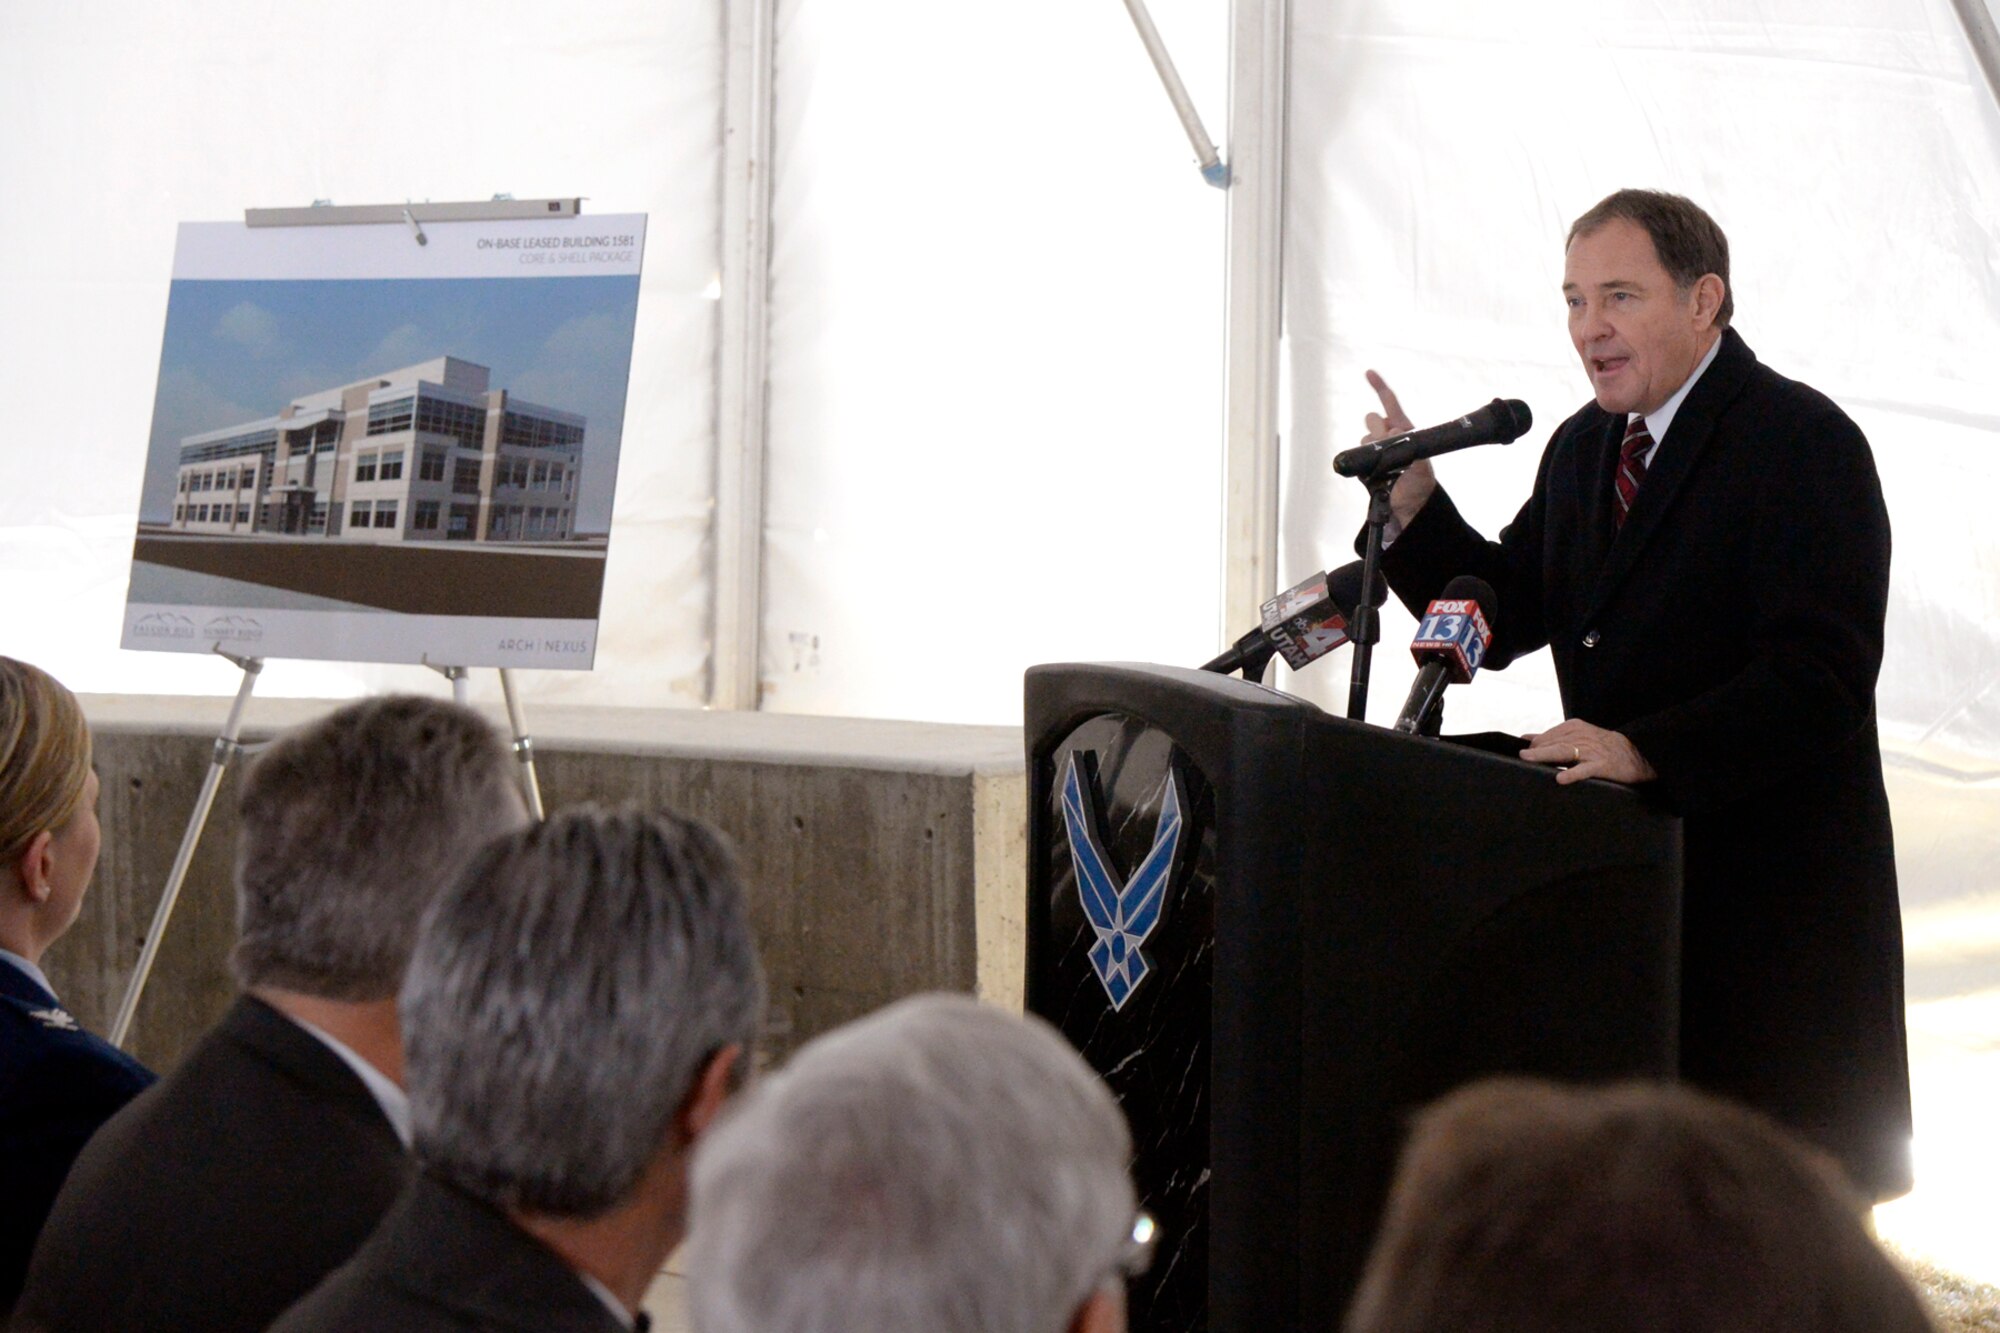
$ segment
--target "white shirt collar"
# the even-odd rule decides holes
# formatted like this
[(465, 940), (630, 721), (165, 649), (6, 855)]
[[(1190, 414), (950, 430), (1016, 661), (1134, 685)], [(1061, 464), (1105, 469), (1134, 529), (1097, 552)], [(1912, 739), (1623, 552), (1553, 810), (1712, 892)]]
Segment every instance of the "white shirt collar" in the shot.
[(13, 965), (24, 973), (52, 997), (56, 997), (56, 993), (46, 976), (38, 966), (22, 956), (0, 947), (0, 959)]
[(405, 1091), (352, 1049), (328, 1033), (303, 1020), (287, 1015), (293, 1021), (324, 1044), (356, 1073), (370, 1092), (406, 1149), (411, 1145), (413, 1137), (409, 1102)]
[(605, 1284), (591, 1274), (578, 1269), (571, 1269), (580, 1280), (628, 1330), (636, 1327), (635, 1315), (624, 1306)]
[(1646, 453), (1645, 461), (1650, 464), (1680, 407), (1696, 382), (1716, 358), (1724, 337), (1719, 333), (1717, 338), (1679, 389), (1659, 408), (1644, 417), (1647, 431), (1654, 441), (1653, 448)]

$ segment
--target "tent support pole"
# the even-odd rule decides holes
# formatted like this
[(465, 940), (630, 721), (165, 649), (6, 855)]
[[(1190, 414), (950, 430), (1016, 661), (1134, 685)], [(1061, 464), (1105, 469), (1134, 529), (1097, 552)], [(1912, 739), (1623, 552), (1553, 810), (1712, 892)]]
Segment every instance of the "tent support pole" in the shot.
[(1143, 0), (1125, 0), (1128, 11), (1194, 151), (1204, 180), (1218, 188), (1228, 188), (1228, 172), (1208, 134)]
[(776, 0), (732, 0), (727, 6), (727, 65), (725, 82), (722, 253), (717, 376), (717, 450), (714, 494), (715, 572), (709, 705), (721, 709), (756, 709), (759, 705), (768, 390), (767, 383), (774, 18)]
[(1227, 157), (1231, 176), (1227, 219), (1224, 522), (1221, 643), (1257, 622), (1260, 604), (1276, 590), (1279, 501), (1279, 359), (1281, 330), (1290, 0), (1233, 0), (1231, 9), (1230, 104)]
[(1953, 0), (1953, 6), (1970, 43), (1995, 104), (2000, 106), (2000, 26), (1997, 26), (1985, 0)]

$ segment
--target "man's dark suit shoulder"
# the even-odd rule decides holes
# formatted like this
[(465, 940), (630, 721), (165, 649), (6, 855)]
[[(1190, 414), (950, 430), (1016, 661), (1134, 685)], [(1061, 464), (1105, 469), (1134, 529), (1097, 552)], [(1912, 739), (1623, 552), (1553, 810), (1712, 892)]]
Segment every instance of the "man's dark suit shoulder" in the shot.
[(174, 1071), (110, 1121), (82, 1154), (56, 1203), (30, 1267), (18, 1317), (29, 1330), (259, 1330), (359, 1247), (407, 1180), (410, 1166), (399, 1140), (361, 1079), (318, 1039), (261, 1001), (242, 996)]
[(272, 1327), (271, 1333), (363, 1333), (392, 1328), (401, 1333), (468, 1333), (475, 1330), (531, 1330), (535, 1333), (622, 1333), (623, 1326), (558, 1256), (493, 1207), (428, 1174), (420, 1174), (361, 1250)]

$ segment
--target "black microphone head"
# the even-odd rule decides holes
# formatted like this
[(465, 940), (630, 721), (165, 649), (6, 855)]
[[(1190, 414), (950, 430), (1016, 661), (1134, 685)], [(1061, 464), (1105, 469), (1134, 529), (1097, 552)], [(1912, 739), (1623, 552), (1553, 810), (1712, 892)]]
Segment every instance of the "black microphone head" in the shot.
[(1468, 600), (1476, 603), (1490, 628), (1497, 622), (1497, 597), (1489, 583), (1475, 576), (1462, 575), (1454, 578), (1447, 584), (1440, 595), (1441, 600)]
[[(1363, 562), (1357, 560), (1329, 572), (1327, 576), (1328, 595), (1344, 610), (1351, 611), (1362, 605), (1362, 580)], [(1373, 593), (1366, 604), (1379, 607), (1386, 600), (1388, 591), (1385, 579), (1378, 569), (1374, 582)]]
[(1524, 401), (1495, 398), (1487, 407), (1496, 443), (1509, 443), (1526, 433), (1532, 427), (1532, 413)]

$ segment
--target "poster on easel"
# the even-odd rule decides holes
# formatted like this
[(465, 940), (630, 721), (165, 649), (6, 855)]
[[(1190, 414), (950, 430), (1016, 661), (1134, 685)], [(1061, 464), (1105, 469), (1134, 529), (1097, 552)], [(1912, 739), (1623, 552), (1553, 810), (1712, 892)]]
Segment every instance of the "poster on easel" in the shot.
[(121, 647), (354, 661), (587, 670), (594, 660), (644, 244), (643, 214), (381, 225), (254, 227), (239, 223), (185, 223), (179, 229)]

